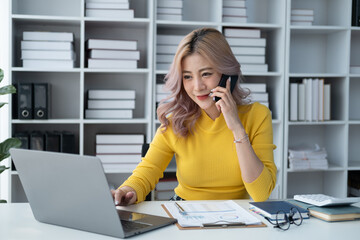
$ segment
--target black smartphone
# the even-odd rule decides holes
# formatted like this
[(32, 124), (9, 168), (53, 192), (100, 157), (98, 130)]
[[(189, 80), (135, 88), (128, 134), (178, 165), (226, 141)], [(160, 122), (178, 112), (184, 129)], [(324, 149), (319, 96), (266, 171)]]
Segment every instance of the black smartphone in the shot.
[[(231, 82), (230, 91), (232, 92), (234, 89), (236, 85), (238, 79), (238, 75), (228, 75), (222, 74), (221, 78), (218, 85), (219, 86), (226, 88), (226, 83), (228, 78), (231, 77)], [(219, 97), (215, 97), (215, 100), (216, 102), (222, 98)]]

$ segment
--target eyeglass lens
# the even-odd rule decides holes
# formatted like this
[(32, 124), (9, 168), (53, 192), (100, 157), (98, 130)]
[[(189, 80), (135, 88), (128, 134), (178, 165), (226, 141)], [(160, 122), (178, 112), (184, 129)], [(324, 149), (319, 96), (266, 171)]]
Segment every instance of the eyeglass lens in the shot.
[(276, 217), (276, 223), (279, 228), (283, 230), (285, 230), (289, 229), (290, 225), (290, 223), (289, 219), (287, 215), (284, 211), (278, 211)]

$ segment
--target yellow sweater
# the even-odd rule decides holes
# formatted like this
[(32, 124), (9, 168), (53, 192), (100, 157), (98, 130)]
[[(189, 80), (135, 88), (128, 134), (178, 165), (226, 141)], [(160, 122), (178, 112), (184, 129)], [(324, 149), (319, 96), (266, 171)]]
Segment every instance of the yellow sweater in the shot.
[(239, 116), (248, 135), (253, 148), (258, 157), (264, 164), (263, 170), (257, 179), (250, 183), (243, 182), (236, 151), (233, 134), (227, 127), (225, 120), (222, 114), (214, 121), (203, 111), (201, 117), (196, 121), (194, 133), (186, 138), (177, 137), (170, 126), (165, 132), (158, 130), (146, 155), (130, 177), (122, 184), (134, 188), (137, 194), (137, 202), (143, 201), (148, 193), (153, 190), (175, 153), (177, 168), (177, 177), (179, 184), (175, 189), (176, 194), (187, 200), (240, 199), (252, 197), (254, 201), (263, 201), (267, 199), (275, 186), (276, 178), (276, 167), (273, 160), (273, 150), (277, 147), (273, 144), (272, 121), (269, 109), (258, 103), (238, 107)]

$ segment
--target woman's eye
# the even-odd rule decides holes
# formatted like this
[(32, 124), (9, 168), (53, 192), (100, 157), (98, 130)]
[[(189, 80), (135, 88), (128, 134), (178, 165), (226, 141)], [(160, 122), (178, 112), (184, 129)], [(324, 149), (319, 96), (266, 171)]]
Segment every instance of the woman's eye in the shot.
[(184, 75), (183, 78), (184, 79), (186, 80), (191, 79), (191, 76), (188, 75)]
[(212, 73), (208, 72), (206, 72), (202, 74), (203, 77), (207, 77), (212, 75)]

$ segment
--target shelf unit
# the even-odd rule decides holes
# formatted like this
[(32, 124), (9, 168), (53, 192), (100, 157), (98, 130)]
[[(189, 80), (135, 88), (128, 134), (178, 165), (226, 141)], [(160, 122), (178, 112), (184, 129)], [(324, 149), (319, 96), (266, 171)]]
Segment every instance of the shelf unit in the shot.
[[(277, 185), (271, 198), (291, 197), (295, 193), (323, 193), (338, 196), (346, 196), (348, 171), (360, 171), (359, 151), (360, 115), (357, 105), (360, 99), (357, 93), (360, 91), (360, 74), (350, 74), (349, 65), (360, 65), (360, 30), (356, 27), (351, 27), (351, 0), (252, 0), (247, 2), (248, 23), (222, 22), (222, 0), (183, 0), (183, 21), (156, 20), (157, 0), (130, 0), (130, 8), (135, 9), (135, 18), (130, 20), (122, 19), (90, 18), (85, 16), (85, 0), (10, 0), (10, 79), (12, 83), (23, 82), (49, 82), (52, 88), (51, 105), (52, 112), (49, 120), (11, 120), (9, 124), (12, 133), (24, 130), (66, 130), (75, 132), (77, 153), (81, 155), (94, 155), (95, 137), (96, 133), (140, 133), (146, 135), (146, 142), (150, 142), (159, 124), (156, 115), (156, 79), (167, 73), (156, 68), (156, 34), (170, 34), (185, 35), (194, 29), (205, 26), (212, 27), (222, 31), (224, 27), (261, 28), (261, 35), (266, 38), (266, 62), (269, 66), (269, 72), (244, 72), (245, 82), (252, 83), (266, 83), (273, 120), (274, 143), (277, 147), (274, 153), (275, 162), (278, 168), (277, 177)], [(26, 69), (21, 66), (19, 46), (23, 30), (70, 31), (75, 34), (76, 68), (67, 70)], [(331, 121), (321, 122), (289, 122), (289, 83), (307, 77), (320, 77), (332, 85), (332, 106)], [(85, 56), (85, 42), (87, 38), (137, 39), (140, 53), (139, 68), (134, 70), (122, 69), (88, 69)], [(136, 108), (134, 112), (134, 119), (122, 120), (90, 120), (84, 118), (85, 105), (87, 100), (86, 91), (91, 88), (107, 88), (136, 89)], [(287, 156), (288, 148), (303, 142), (317, 143), (328, 149), (330, 168), (324, 171), (292, 171), (287, 168)], [(315, 18), (313, 26), (291, 26), (290, 21), (291, 8), (314, 8)], [(12, 203), (26, 201), (17, 173), (12, 171), (9, 178), (9, 199)], [(131, 174), (127, 172), (107, 172), (108, 182), (117, 186)], [(176, 167), (172, 162), (167, 171), (175, 171)]]
[[(283, 167), (284, 171), (283, 184), (283, 197), (292, 198), (294, 194), (317, 193), (322, 193), (339, 197), (348, 197), (347, 183), (348, 179), (348, 171), (360, 170), (358, 145), (359, 146), (360, 113), (357, 105), (360, 99), (355, 92), (360, 90), (359, 75), (350, 74), (350, 65), (360, 63), (359, 52), (359, 27), (351, 27), (351, 15), (352, 1), (332, 0), (319, 0), (315, 1), (307, 0), (290, 0), (287, 5), (286, 49), (285, 92), (286, 100), (284, 126), (284, 159)], [(304, 78), (324, 78), (325, 82), (331, 84), (331, 121), (311, 122), (289, 121), (289, 84)], [(328, 154), (329, 168), (325, 170), (314, 170), (300, 171), (288, 169), (288, 149), (303, 143), (314, 145), (318, 144), (326, 149)], [(314, 21), (312, 26), (293, 26), (290, 22), (290, 13), (292, 8), (309, 9), (314, 9)]]

